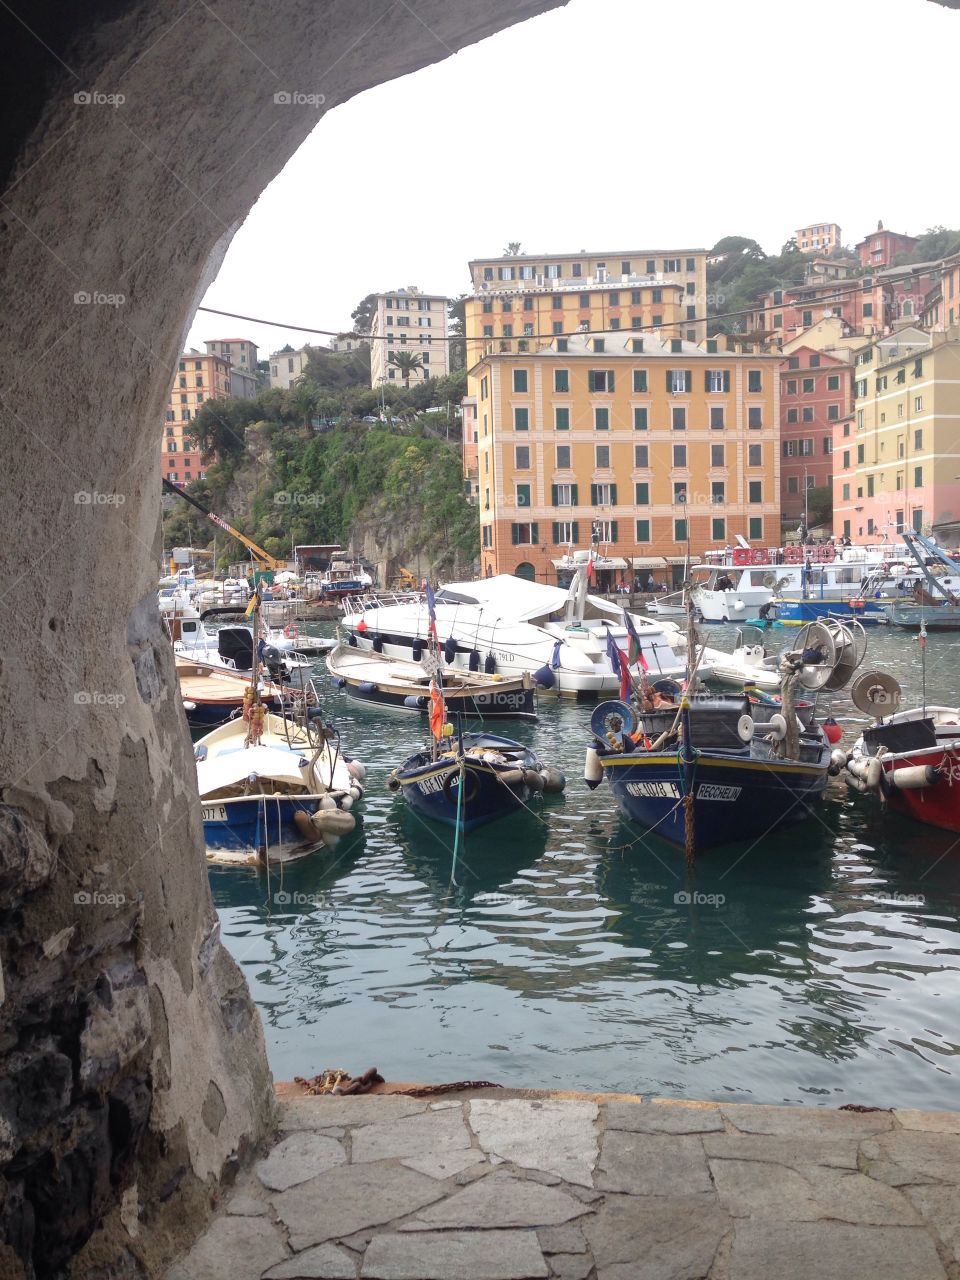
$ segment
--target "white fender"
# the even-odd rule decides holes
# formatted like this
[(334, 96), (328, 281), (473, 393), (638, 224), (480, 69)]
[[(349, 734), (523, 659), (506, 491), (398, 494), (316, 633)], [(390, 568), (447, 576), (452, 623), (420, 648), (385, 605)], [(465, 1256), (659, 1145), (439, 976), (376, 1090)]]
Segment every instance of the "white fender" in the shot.
[(859, 760), (848, 760), (846, 766), (847, 772), (855, 781), (862, 782), (867, 790), (874, 790), (879, 787), (882, 774), (882, 766), (879, 759), (875, 757), (867, 757)]
[(740, 715), (737, 725), (737, 732), (738, 736), (743, 743), (748, 743), (753, 739), (755, 726), (753, 719), (749, 714)]
[(936, 783), (938, 776), (937, 770), (931, 765), (918, 765), (894, 769), (886, 773), (885, 779), (888, 784), (899, 790), (909, 790), (926, 788)]
[(602, 779), (603, 771), (600, 758), (595, 748), (591, 746), (587, 748), (583, 773), (584, 779), (590, 789), (595, 789)]
[(353, 831), (356, 826), (356, 818), (352, 814), (337, 810), (322, 810), (315, 813), (312, 817), (312, 823), (317, 832), (325, 838), (330, 837), (334, 838)]
[(351, 776), (358, 782), (363, 782), (366, 777), (366, 768), (359, 760), (353, 759), (347, 762), (347, 769)]

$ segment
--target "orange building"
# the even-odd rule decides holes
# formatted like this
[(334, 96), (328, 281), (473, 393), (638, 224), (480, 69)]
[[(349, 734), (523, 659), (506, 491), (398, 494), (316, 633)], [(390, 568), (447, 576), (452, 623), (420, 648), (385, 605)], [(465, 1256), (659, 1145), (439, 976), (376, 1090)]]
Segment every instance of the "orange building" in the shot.
[(161, 447), (161, 469), (164, 476), (173, 483), (184, 484), (202, 477), (204, 472), (199, 449), (187, 437), (192, 421), (206, 400), (230, 397), (231, 391), (231, 363), (219, 355), (201, 353), (192, 349), (183, 353), (179, 362), (165, 413), (164, 432)]
[(481, 572), (486, 576), (501, 572), (556, 582), (560, 559), (573, 548), (594, 545), (626, 577), (653, 560), (681, 565), (688, 548), (695, 554), (726, 545), (737, 533), (765, 545), (779, 545), (779, 354), (727, 348), (716, 339), (695, 343), (658, 332), (585, 332), (559, 334), (520, 351), (515, 336), (488, 335), (482, 355), (469, 371), (469, 383), (477, 398), (477, 477), (481, 530)]

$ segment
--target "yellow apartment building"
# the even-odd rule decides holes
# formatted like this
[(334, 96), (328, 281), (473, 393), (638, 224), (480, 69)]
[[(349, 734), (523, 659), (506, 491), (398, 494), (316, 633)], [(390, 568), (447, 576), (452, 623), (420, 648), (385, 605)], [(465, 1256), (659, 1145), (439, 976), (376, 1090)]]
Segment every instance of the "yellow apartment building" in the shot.
[(419, 357), (421, 363), (409, 372), (408, 385), (446, 375), (449, 371), (448, 316), (449, 299), (443, 296), (423, 294), (415, 285), (393, 291), (377, 295), (371, 322), (371, 386), (376, 389), (393, 382), (405, 386), (402, 370), (390, 362), (391, 353), (405, 351)]
[(560, 334), (527, 350), (500, 350), (498, 337), (469, 371), (469, 390), (476, 395), (476, 482), (481, 524), (481, 574), (509, 573), (555, 583), (562, 557), (574, 548), (594, 545), (626, 578), (635, 570), (681, 565), (688, 548), (695, 554), (727, 545), (738, 533), (765, 547), (779, 544), (779, 353), (727, 348), (727, 339), (693, 342), (654, 331), (622, 332)]
[(833, 222), (823, 224), (812, 224), (796, 230), (794, 236), (797, 246), (801, 252), (811, 254), (823, 254), (831, 252), (842, 245), (841, 227)]
[(934, 334), (907, 327), (862, 349), (856, 356), (853, 432), (834, 443), (835, 534), (848, 534), (856, 541), (873, 541), (906, 528), (933, 534), (952, 547), (960, 543), (960, 325)]
[(195, 418), (206, 400), (226, 398), (231, 395), (231, 364), (219, 355), (202, 353), (190, 348), (180, 358), (165, 412), (164, 431), (161, 447), (161, 472), (172, 483), (185, 484), (204, 476), (204, 466), (199, 448), (187, 435)]
[[(703, 249), (668, 249), (660, 250), (612, 251), (572, 254), (530, 255), (524, 254), (472, 260), (469, 264), (474, 295), (515, 292), (545, 295), (578, 289), (605, 294), (612, 319), (619, 319), (623, 328), (629, 327), (627, 312), (618, 314), (620, 307), (628, 308), (630, 293), (645, 286), (681, 292), (683, 331), (677, 335), (691, 341), (701, 341), (707, 337), (707, 252)], [(610, 291), (619, 295), (620, 302), (610, 301)], [(596, 328), (608, 327), (597, 323)]]

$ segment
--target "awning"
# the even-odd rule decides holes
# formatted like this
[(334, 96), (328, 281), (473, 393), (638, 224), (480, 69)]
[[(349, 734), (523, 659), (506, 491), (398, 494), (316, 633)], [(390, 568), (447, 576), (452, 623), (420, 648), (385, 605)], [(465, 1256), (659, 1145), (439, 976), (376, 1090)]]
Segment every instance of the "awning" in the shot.
[(666, 567), (666, 561), (664, 557), (632, 557), (632, 567), (635, 569), (661, 569)]
[(627, 562), (624, 558), (616, 557), (602, 557), (598, 556), (593, 562), (595, 570), (624, 570), (628, 568)]

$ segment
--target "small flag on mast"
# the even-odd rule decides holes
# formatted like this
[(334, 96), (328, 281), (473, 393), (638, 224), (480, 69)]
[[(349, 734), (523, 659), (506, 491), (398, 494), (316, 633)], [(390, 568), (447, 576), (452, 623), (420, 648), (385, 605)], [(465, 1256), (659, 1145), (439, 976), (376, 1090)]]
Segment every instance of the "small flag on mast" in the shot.
[(648, 670), (648, 664), (643, 654), (639, 635), (631, 616), (624, 606), (623, 611), (624, 623), (629, 637), (628, 654), (628, 664), (632, 666), (638, 663), (644, 671)]
[(443, 696), (435, 680), (431, 680), (430, 687), (430, 700), (429, 723), (433, 737), (438, 743), (442, 738), (446, 714)]
[(435, 594), (428, 580), (425, 584), (425, 589), (429, 620), (428, 628), (433, 638), (438, 649), (440, 646), (436, 618), (436, 605)]

